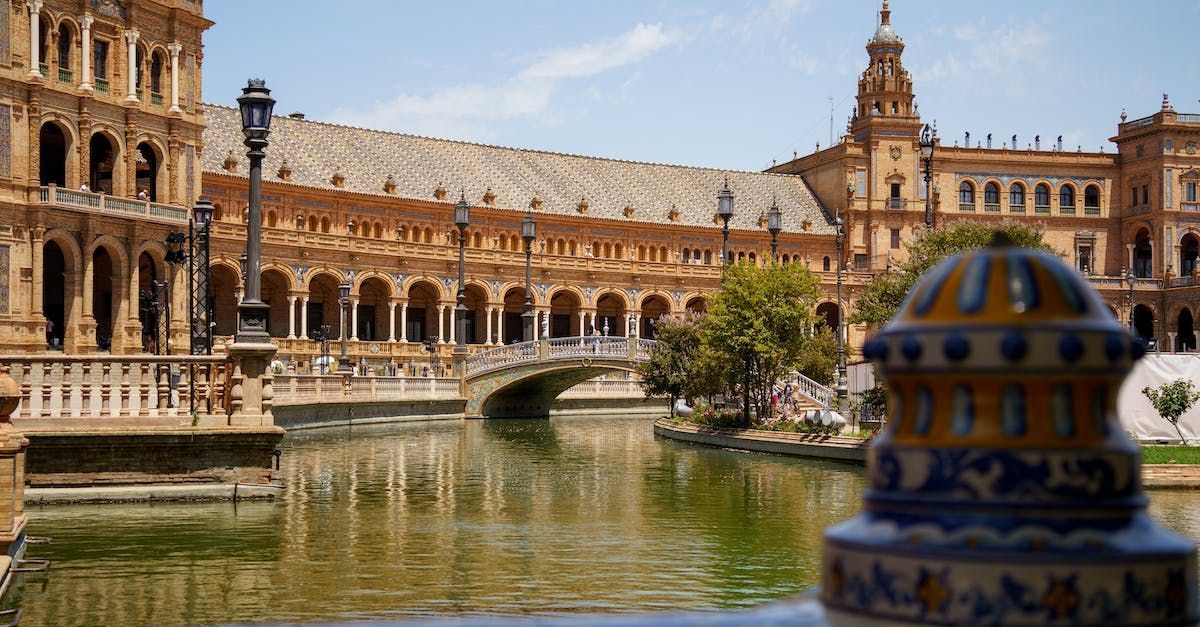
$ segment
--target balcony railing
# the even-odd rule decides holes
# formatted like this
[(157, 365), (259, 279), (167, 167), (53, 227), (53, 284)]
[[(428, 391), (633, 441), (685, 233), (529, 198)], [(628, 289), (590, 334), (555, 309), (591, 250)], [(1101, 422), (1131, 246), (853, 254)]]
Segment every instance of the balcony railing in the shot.
[(44, 77), (49, 77), (49, 64), (45, 62), (41, 62), (39, 65), (39, 70), (40, 74)]
[(1025, 213), (1026, 208), (1025, 204), (1010, 204), (1010, 213)]
[(965, 203), (959, 202), (959, 211), (964, 212), (975, 212), (975, 203)]
[(984, 203), (984, 212), (991, 212), (998, 213), (1000, 210), (1000, 204), (996, 203)]
[(110, 91), (109, 82), (107, 79), (97, 77), (94, 84), (96, 91), (104, 93), (108, 93)]
[(907, 199), (893, 197), (887, 199), (887, 208), (895, 210), (902, 210), (906, 208)]
[(1182, 202), (1180, 206), (1182, 211), (1187, 212), (1200, 212), (1200, 203), (1196, 202)]
[(121, 198), (97, 193), (69, 190), (51, 186), (39, 187), (39, 203), (43, 205), (62, 207), (94, 213), (131, 217), (137, 217), (157, 222), (186, 225), (188, 218), (188, 211), (182, 207), (132, 199)]
[(151, 105), (156, 106), (161, 106), (163, 103), (163, 94), (155, 92), (151, 92), (150, 97), (150, 101)]
[(1100, 215), (1100, 206), (1094, 206), (1084, 205), (1084, 215), (1095, 216)]
[(1049, 205), (1035, 205), (1034, 212), (1038, 214), (1048, 214), (1052, 211)]
[(58, 68), (58, 81), (65, 83), (71, 83), (73, 79), (73, 73), (71, 69)]

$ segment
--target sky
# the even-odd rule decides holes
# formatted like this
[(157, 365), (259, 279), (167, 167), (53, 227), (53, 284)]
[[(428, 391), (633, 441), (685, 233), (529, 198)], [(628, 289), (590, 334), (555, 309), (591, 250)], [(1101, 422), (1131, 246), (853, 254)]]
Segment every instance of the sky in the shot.
[[(403, 0), (207, 0), (204, 11), (216, 24), (204, 35), (204, 101), (233, 106), (248, 77), (264, 78), (277, 100), (276, 113), (304, 112), (308, 119), (443, 138), (622, 159), (759, 171), (829, 143), (831, 120), (835, 139), (843, 134), (880, 9), (878, 0), (603, 0), (456, 0), (434, 3)], [(1200, 0), (892, 0), (892, 24), (907, 44), (902, 60), (912, 76), (922, 119), (935, 122), (944, 144), (994, 133), (996, 145), (1016, 134), (1022, 147), (1040, 133), (1044, 144), (1062, 134), (1066, 148), (1109, 151), (1123, 107), (1133, 119), (1156, 112), (1166, 91), (1177, 112), (1200, 112), (1200, 67), (1189, 47), (1200, 12)]]

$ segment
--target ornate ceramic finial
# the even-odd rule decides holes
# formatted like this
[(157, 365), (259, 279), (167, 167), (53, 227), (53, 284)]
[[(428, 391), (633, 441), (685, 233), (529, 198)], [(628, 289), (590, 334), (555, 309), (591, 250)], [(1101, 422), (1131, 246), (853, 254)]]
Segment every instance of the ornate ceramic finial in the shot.
[(1162, 101), (1161, 110), (1166, 111), (1171, 110), (1171, 106), (1169, 100), (1168, 94), (1165, 91), (1162, 95)]
[(229, 172), (235, 172), (237, 168), (238, 162), (237, 158), (234, 155), (233, 149), (230, 149), (227, 154), (223, 162), (223, 168)]
[(1015, 624), (1128, 625), (1193, 624), (1200, 616), (1194, 542), (1163, 529), (1149, 518), (1140, 482), (1140, 448), (1126, 437), (1116, 417), (1117, 390), (1144, 349), (1112, 316), (1081, 274), (1052, 253), (1017, 247), (999, 236), (988, 248), (955, 256), (936, 265), (916, 284), (894, 319), (864, 346), (864, 354), (875, 362), (888, 386), (888, 422), (871, 447), (864, 512), (826, 531), (822, 596), (832, 624)]
[(1123, 107), (1120, 114), (1120, 120), (1123, 124), (1127, 119), (1127, 112), (1125, 108), (1126, 107)]

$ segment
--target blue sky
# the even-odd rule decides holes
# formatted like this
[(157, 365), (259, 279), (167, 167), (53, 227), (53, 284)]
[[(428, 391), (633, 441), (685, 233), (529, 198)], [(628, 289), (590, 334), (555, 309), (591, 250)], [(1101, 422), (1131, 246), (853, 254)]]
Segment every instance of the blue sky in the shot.
[[(843, 131), (880, 7), (876, 0), (770, 0), (719, 2), (701, 0), (501, 1), (402, 2), (395, 0), (312, 1), (308, 0), (208, 0), (205, 14), (217, 24), (205, 35), (204, 100), (232, 105), (247, 77), (264, 77), (278, 99), (277, 114), (301, 110), (311, 119), (454, 139), (635, 160), (756, 170), (829, 143), (831, 96), (835, 137)], [(1142, 3), (1113, 0), (892, 0), (892, 23), (907, 45), (903, 61), (913, 76), (922, 117), (937, 122), (944, 143), (994, 133), (997, 144), (1015, 133), (1023, 146), (1039, 133), (1045, 142), (1061, 134), (1067, 147), (1108, 151), (1123, 106), (1134, 119), (1158, 110), (1164, 90), (1178, 111), (1200, 112), (1200, 66), (1189, 47), (1200, 12), (1198, 0), (1157, 0)]]

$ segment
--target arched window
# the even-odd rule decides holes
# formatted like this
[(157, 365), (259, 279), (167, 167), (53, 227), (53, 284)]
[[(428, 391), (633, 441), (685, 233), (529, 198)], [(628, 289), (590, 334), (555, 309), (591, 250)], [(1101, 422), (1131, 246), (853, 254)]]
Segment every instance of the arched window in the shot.
[(703, 263), (706, 265), (712, 265), (712, 250), (705, 250), (703, 256)]
[(321, 220), (321, 233), (330, 233), (330, 221), (328, 217), (323, 217)]
[(614, 251), (614, 257), (620, 259), (618, 258), (623, 258), (623, 245), (619, 243), (615, 243), (613, 251)]
[(682, 263), (686, 264), (690, 262), (690, 248), (683, 248), (681, 252), (681, 257)]
[(647, 261), (647, 248), (643, 245), (639, 245), (637, 251), (637, 256), (639, 261)]
[(65, 82), (70, 82), (71, 78), (70, 70), (71, 66), (70, 59), (70, 54), (72, 47), (72, 32), (69, 25), (64, 21), (58, 28), (57, 57), (59, 72), (59, 80)]
[(1069, 214), (1074, 213), (1075, 205), (1075, 193), (1074, 188), (1069, 185), (1065, 184), (1060, 187), (1059, 198), (1060, 213)]
[(1035, 188), (1035, 210), (1039, 210), (1045, 212), (1049, 212), (1050, 200), (1050, 189), (1048, 185), (1044, 183), (1039, 183)]
[(824, 256), (822, 263), (822, 267), (823, 271), (829, 271), (831, 266), (831, 260), (829, 256)]
[(999, 211), (1000, 197), (1000, 189), (998, 184), (994, 182), (989, 182), (985, 184), (984, 193), (984, 198), (985, 210), (992, 211)]
[(1084, 205), (1085, 213), (1093, 213), (1098, 214), (1100, 207), (1100, 187), (1094, 184), (1086, 186), (1084, 193)]
[(164, 60), (161, 51), (156, 51), (151, 55), (150, 78), (151, 103), (157, 105), (162, 104), (162, 82), (164, 66)]
[(959, 191), (959, 207), (960, 211), (974, 211), (975, 195), (975, 189), (972, 183), (968, 181), (964, 181), (960, 184)]
[(1023, 212), (1025, 208), (1025, 187), (1019, 183), (1013, 183), (1010, 188), (1010, 211), (1017, 212)]

